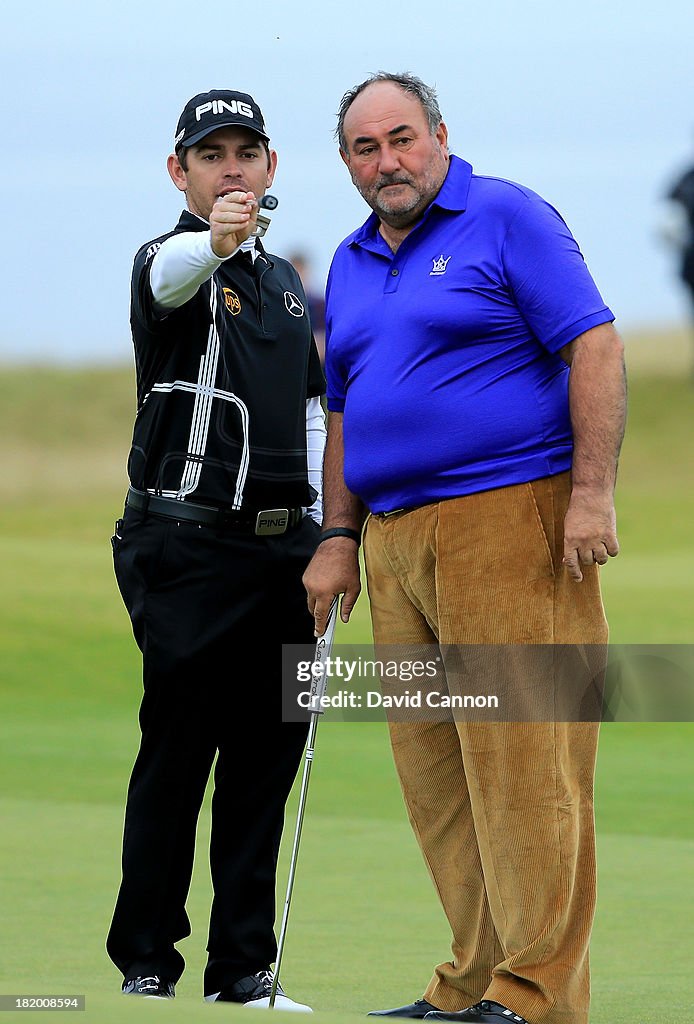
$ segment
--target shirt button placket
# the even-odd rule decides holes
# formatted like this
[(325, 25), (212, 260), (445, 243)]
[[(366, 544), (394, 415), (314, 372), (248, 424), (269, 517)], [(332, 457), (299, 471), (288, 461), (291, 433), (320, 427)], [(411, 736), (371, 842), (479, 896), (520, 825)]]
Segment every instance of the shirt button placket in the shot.
[(400, 271), (398, 267), (392, 267), (389, 272), (386, 281), (384, 291), (387, 293), (396, 291), (398, 287), (400, 276)]

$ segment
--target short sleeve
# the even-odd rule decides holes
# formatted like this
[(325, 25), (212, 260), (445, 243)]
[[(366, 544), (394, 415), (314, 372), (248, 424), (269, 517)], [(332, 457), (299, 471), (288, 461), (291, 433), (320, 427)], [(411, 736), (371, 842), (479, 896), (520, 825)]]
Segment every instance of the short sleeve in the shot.
[(550, 351), (555, 352), (582, 333), (599, 324), (614, 320), (614, 316), (603, 300), (590, 274), (578, 245), (563, 219), (553, 207), (538, 196), (530, 194), (510, 223), (503, 246), (502, 257), (505, 274), (517, 307), (538, 341)]

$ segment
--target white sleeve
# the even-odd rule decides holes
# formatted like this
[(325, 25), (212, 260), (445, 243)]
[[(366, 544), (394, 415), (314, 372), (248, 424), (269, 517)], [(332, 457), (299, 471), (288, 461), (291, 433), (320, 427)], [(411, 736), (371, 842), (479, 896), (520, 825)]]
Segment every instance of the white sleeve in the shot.
[(312, 506), (307, 509), (307, 513), (321, 526), (323, 513), (322, 495), (323, 459), (326, 437), (326, 430), (325, 417), (319, 396), (307, 399), (306, 407), (306, 426), (307, 448), (308, 474), (309, 483), (317, 492), (317, 497)]
[[(161, 310), (172, 310), (181, 306), (195, 295), (200, 286), (212, 275), (225, 260), (216, 256), (211, 247), (210, 231), (176, 233), (162, 243), (153, 259), (150, 274), (150, 284), (155, 305)], [(236, 254), (232, 253), (227, 259)]]

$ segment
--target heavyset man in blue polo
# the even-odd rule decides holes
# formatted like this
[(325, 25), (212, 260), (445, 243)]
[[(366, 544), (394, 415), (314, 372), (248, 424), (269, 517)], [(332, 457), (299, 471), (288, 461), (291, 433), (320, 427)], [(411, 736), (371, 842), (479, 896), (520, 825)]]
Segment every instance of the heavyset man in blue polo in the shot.
[[(367, 511), (365, 557), (375, 643), (455, 645), (604, 644), (607, 634), (597, 569), (618, 551), (613, 494), (625, 413), (623, 351), (608, 310), (565, 223), (552, 207), (531, 190), (508, 181), (475, 175), (469, 164), (450, 153), (435, 93), (415, 76), (379, 73), (348, 92), (341, 103), (338, 128), (341, 156), (373, 214), (337, 249), (327, 287), (327, 366), (330, 419), (324, 469), (325, 507), (321, 542), (304, 578), (319, 635), (333, 594), (343, 593), (342, 618), (346, 621), (359, 592), (358, 535)], [(587, 1024), (589, 997), (588, 949), (595, 899), (593, 783), (598, 727), (595, 722), (469, 722), (449, 721), (390, 722), (393, 751), (409, 815), (453, 933), (453, 960), (437, 966), (422, 999), (379, 1015), (476, 1023)]]

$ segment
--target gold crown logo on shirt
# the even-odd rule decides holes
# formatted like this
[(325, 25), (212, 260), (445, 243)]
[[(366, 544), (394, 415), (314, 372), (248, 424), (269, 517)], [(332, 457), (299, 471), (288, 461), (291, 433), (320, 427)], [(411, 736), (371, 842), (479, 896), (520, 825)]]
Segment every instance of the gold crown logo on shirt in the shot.
[(440, 276), (445, 274), (448, 262), (450, 261), (451, 257), (444, 257), (442, 253), (439, 258), (432, 261), (433, 265), (432, 269), (430, 272), (429, 276)]

